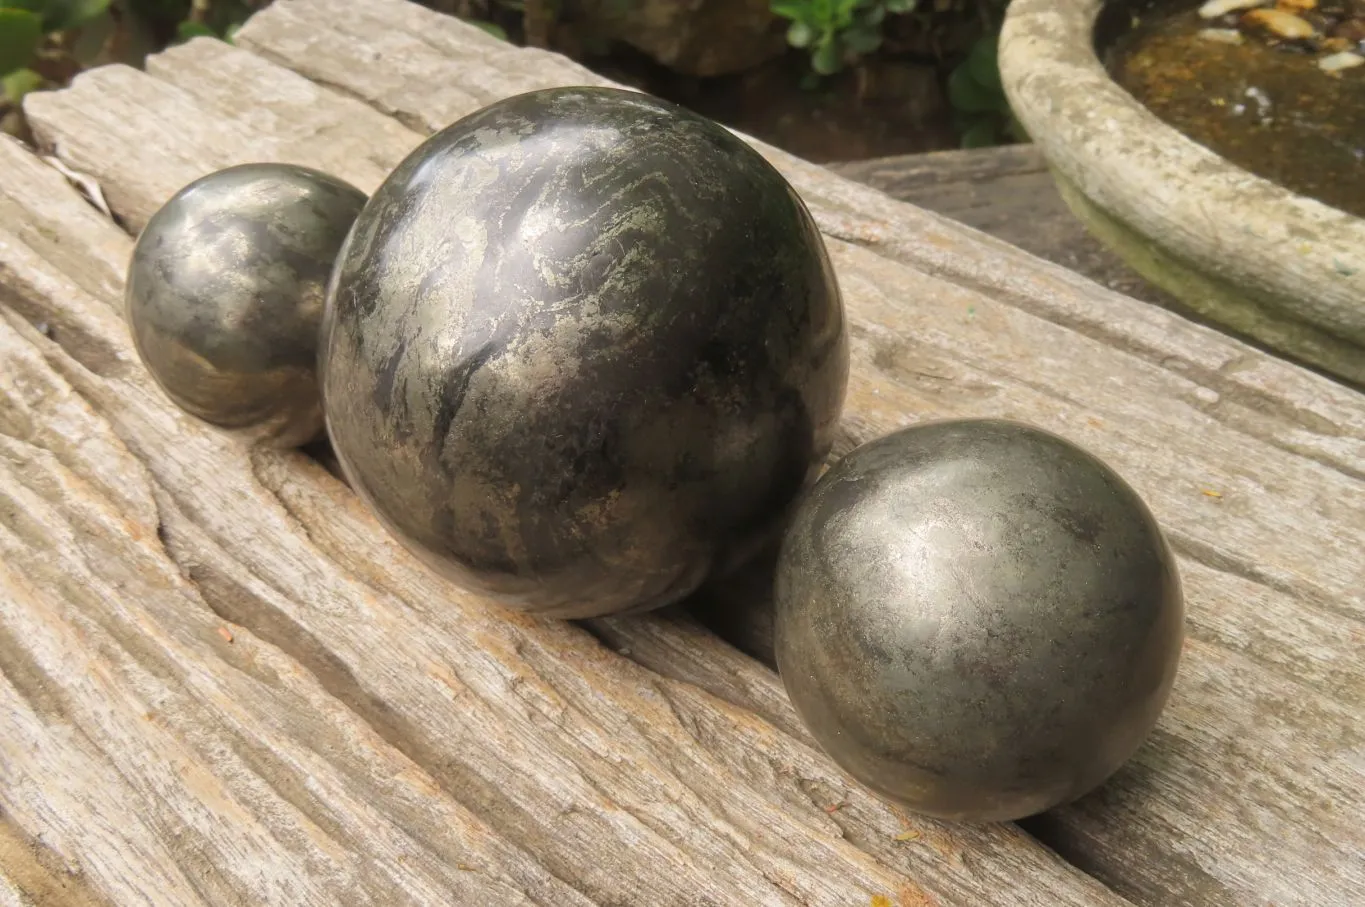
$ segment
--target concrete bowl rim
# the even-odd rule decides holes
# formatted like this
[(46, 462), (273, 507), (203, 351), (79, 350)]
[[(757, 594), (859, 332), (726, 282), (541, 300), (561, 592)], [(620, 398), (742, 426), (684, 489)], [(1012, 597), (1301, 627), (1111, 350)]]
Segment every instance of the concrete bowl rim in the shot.
[[(1090, 200), (1158, 245), (1173, 234), (1178, 240), (1175, 255), (1235, 286), (1260, 289), (1268, 296), (1295, 300), (1294, 315), (1304, 321), (1325, 326), (1359, 343), (1365, 343), (1365, 220), (1252, 174), (1168, 126), (1112, 80), (1095, 50), (1093, 36), (1096, 19), (1106, 0), (1013, 0), (1006, 13), (1000, 40), (999, 69), (1011, 106), (1050, 166)], [(1202, 225), (1199, 230), (1180, 230), (1180, 223)]]

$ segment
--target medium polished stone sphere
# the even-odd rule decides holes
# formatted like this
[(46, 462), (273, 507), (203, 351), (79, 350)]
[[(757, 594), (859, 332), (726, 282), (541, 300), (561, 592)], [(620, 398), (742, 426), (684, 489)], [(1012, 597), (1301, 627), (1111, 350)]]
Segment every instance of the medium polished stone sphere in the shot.
[(317, 347), (327, 282), (339, 248), (367, 197), (355, 187), (316, 170), (274, 162), (234, 166), (202, 177), (181, 189), (155, 213), (138, 237), (129, 267), (125, 295), (126, 314), (140, 358), (169, 397), (188, 413), (249, 440), (284, 447), (301, 445), (322, 435), (323, 423), (316, 375)]
[(634, 91), (557, 87), (497, 101), (437, 133), (400, 164), (370, 200), (339, 260), (324, 330), (322, 376), (329, 437), (348, 481), (399, 540), (442, 575), (516, 609), (564, 619), (645, 610), (678, 601), (708, 577), (736, 565), (780, 529), (782, 516), (829, 449), (847, 381), (848, 351), (840, 294), (821, 238), (803, 202), (778, 172), (746, 144), (712, 121)]
[(926, 423), (865, 443), (833, 466), (802, 501), (783, 540), (775, 581), (775, 647), (778, 667), (792, 702), (822, 748), (858, 781), (887, 798), (934, 817), (968, 821), (1013, 820), (1068, 802), (1101, 784), (1131, 756), (1153, 727), (1172, 687), (1183, 639), (1183, 600), (1176, 562), (1152, 514), (1132, 488), (1105, 463), (1060, 437), (1025, 424), (997, 419)]

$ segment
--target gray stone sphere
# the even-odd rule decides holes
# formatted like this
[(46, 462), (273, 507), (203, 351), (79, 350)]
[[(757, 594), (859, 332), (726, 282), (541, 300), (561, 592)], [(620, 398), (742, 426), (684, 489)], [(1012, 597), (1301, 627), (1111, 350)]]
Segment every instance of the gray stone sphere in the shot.
[(140, 358), (167, 395), (184, 411), (251, 442), (287, 447), (306, 443), (322, 435), (323, 423), (316, 373), (317, 348), (328, 279), (337, 253), (367, 197), (350, 184), (310, 168), (274, 163), (256, 163), (231, 167), (202, 177), (181, 189), (155, 213), (137, 239), (128, 271), (125, 294), (125, 312)]
[(775, 578), (775, 650), (779, 671), (794, 706), (822, 748), (853, 777), (878, 793), (926, 815), (964, 821), (1016, 820), (1070, 801), (1100, 785), (1131, 756), (1153, 727), (1173, 685), (1183, 639), (1183, 597), (1175, 560), (1152, 514), (1132, 488), (1103, 462), (1059, 436), (1010, 420), (965, 420), (925, 423), (864, 444), (833, 465), (801, 503), (783, 540)]
[(566, 619), (658, 608), (687, 596), (706, 578), (740, 563), (779, 532), (789, 506), (830, 448), (847, 381), (848, 349), (840, 294), (821, 237), (804, 204), (779, 172), (746, 144), (711, 120), (640, 93), (606, 88), (560, 88), (530, 92), (492, 104), (435, 134), (395, 169), (362, 212), (340, 261), (324, 330), (321, 374), (329, 436), (349, 483), (406, 546), (444, 576), (513, 608)]

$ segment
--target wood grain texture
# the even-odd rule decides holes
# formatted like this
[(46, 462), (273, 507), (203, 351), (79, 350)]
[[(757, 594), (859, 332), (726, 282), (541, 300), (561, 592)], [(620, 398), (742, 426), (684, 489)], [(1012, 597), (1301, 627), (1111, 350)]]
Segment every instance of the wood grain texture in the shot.
[[(0, 141), (0, 624), (0, 893), (45, 904), (582, 904), (747, 905), (954, 904), (1115, 905), (1123, 901), (1012, 827), (954, 828), (903, 816), (856, 788), (804, 739), (701, 688), (648, 670), (572, 624), (534, 621), (497, 611), (437, 580), (395, 545), (343, 485), (303, 454), (247, 450), (176, 411), (137, 362), (116, 309), (130, 238), (78, 198), (60, 175), (11, 141)], [(736, 685), (781, 700), (773, 675), (698, 628), (657, 616), (638, 625), (734, 672)], [(164, 145), (165, 158), (208, 167), (223, 148)], [(132, 113), (131, 100), (111, 91), (100, 103)], [(139, 204), (135, 183), (121, 197)]]
[[(1173, 701), (1150, 745), (1102, 792), (1030, 825), (1136, 902), (1155, 904), (1347, 904), (1365, 882), (1365, 769), (1360, 712), (1365, 674), (1358, 658), (1365, 585), (1365, 398), (1156, 308), (1140, 305), (980, 234), (765, 148), (809, 202), (830, 243), (854, 325), (854, 365), (842, 449), (896, 426), (939, 415), (995, 415), (1027, 419), (1071, 437), (1110, 460), (1151, 502), (1181, 554), (1190, 602), (1191, 639)], [(426, 132), (483, 103), (533, 85), (599, 81), (556, 57), (495, 44), (477, 31), (397, 0), (355, 6), (322, 0), (279, 0), (238, 35), (255, 56), (203, 40), (153, 59), (150, 77), (112, 66), (82, 77), (70, 91), (32, 96), (27, 106), (38, 136), (73, 167), (96, 176), (115, 210), (134, 227), (184, 181), (239, 159), (287, 159), (330, 169), (366, 189), (421, 137), (382, 114)], [(771, 753), (790, 750), (826, 767), (806, 746), (775, 680), (686, 620), (658, 617), (594, 623), (592, 631), (650, 672), (600, 652), (572, 669), (554, 658), (535, 675), (562, 698), (589, 673), (618, 709), (650, 711), (615, 686), (667, 685), (671, 704), (697, 702), (690, 740), (669, 738), (650, 753), (702, 750), (764, 776), (750, 796), (716, 772), (688, 775), (694, 792), (725, 789), (724, 804), (685, 811), (688, 835), (710, 840), (717, 814), (749, 831), (794, 839), (780, 853), (817, 873), (848, 875), (802, 837), (827, 833), (887, 864), (884, 848), (930, 896), (952, 903), (1101, 903), (1104, 896), (1025, 847), (1008, 831), (913, 825), (926, 847), (897, 848), (895, 815), (842, 782), (782, 786)], [(356, 649), (351, 623), (294, 603), (315, 601), (313, 586), (291, 580), (292, 560), (260, 566), (252, 542), (305, 531), (317, 559), (306, 562), (309, 577), (336, 584), (337, 569), (410, 602), (450, 599), (450, 611), (424, 609), (421, 622), (361, 621), (365, 633), (437, 635), (458, 657), (481, 665), (500, 640), (554, 636), (564, 663), (594, 651), (575, 630), (499, 620), (423, 575), (381, 538), (344, 492), (303, 459), (254, 455), (247, 487), (254, 489), (230, 538), (217, 512), (196, 503), (189, 519), (231, 559), (247, 557), (281, 599), (266, 608), (239, 608), (239, 620), (306, 665), (343, 664), (371, 698), (340, 697), (363, 716), (444, 714), (388, 674), (413, 656), (405, 649)], [(708, 883), (744, 893), (720, 856), (687, 846), (706, 860), (702, 880), (646, 852), (621, 858), (657, 903)], [(528, 823), (504, 823), (499, 830), (579, 885), (580, 863)], [(402, 750), (444, 784), (436, 765), (474, 726), (442, 724)], [(762, 582), (715, 596), (712, 608), (753, 614), (747, 647), (762, 652)], [(29, 318), (85, 324), (54, 292), (29, 291), (15, 307)], [(23, 217), (70, 239), (46, 253), (77, 273), (82, 265), (65, 251), (76, 228), (37, 214), (46, 193), (35, 190)], [(598, 771), (599, 790), (634, 804), (647, 800), (630, 778)], [(814, 817), (798, 831), (760, 808), (775, 799)], [(71, 353), (108, 344), (102, 326), (93, 336), (55, 334)], [(168, 445), (137, 449), (148, 469), (185, 457)], [(559, 727), (545, 748), (584, 746), (572, 725)], [(504, 721), (518, 716), (497, 698), (490, 686), (488, 706)], [(619, 848), (627, 838), (604, 824), (593, 834)], [(62, 279), (98, 287), (117, 278), (87, 275)], [(480, 817), (516, 810), (491, 799)], [(118, 434), (128, 444), (145, 430), (138, 424)], [(274, 518), (285, 500), (297, 524)], [(287, 606), (289, 623), (265, 619)], [(260, 58), (295, 68), (313, 83)]]
[(981, 231), (1084, 276), (1112, 290), (1159, 305), (1176, 307), (1176, 300), (1145, 281), (1088, 231), (1066, 206), (1038, 148), (1030, 143), (997, 147), (902, 155), (826, 165), (831, 171), (884, 192), (894, 198), (934, 212)]
[[(1171, 708), (1149, 747), (1101, 794), (1031, 825), (1068, 854), (1137, 900), (1168, 904), (1175, 895), (1203, 903), (1341, 903), (1365, 878), (1362, 726), (1353, 704), (1365, 693), (1365, 674), (1354, 655), (1365, 607), (1365, 402), (1360, 395), (1153, 306), (1144, 306), (975, 232), (760, 145), (806, 198), (830, 241), (854, 324), (855, 367), (845, 422), (848, 445), (919, 418), (965, 414), (1021, 417), (1065, 434), (1101, 454), (1130, 478), (1157, 511), (1182, 556), (1192, 612), (1189, 653)], [(444, 85), (485, 103), (512, 91), (578, 76), (543, 68), (543, 57), (499, 49), (497, 68), (511, 74), (502, 90), (489, 90), (485, 43), (461, 50), (467, 27), (397, 0), (372, 3), (344, 24), (330, 0), (284, 0), (257, 17), (239, 37), (249, 48), (429, 132), (466, 111)], [(392, 64), (377, 78), (362, 63), (373, 52)], [(1286, 827), (1304, 827), (1304, 835), (1280, 836)]]

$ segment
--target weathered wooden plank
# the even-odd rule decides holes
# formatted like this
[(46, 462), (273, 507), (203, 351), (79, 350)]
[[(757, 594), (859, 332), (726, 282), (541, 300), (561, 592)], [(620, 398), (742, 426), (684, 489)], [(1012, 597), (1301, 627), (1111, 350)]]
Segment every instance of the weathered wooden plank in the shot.
[[(1360, 396), (1152, 308), (1143, 308), (963, 229), (773, 153), (808, 199), (827, 233), (856, 237), (883, 255), (831, 241), (857, 330), (846, 444), (925, 415), (976, 413), (1021, 416), (1067, 433), (1114, 461), (1153, 502), (1182, 552), (1190, 598), (1193, 643), (1170, 710), (1154, 742), (1104, 793), (1036, 824), (1061, 846), (1136, 898), (1151, 903), (1340, 903), (1361, 882), (1361, 727), (1355, 709), (1364, 685), (1352, 644), (1361, 634), (1361, 475), (1365, 473), (1365, 411)], [(243, 41), (299, 68), (319, 70), (341, 87), (426, 129), (464, 111), (445, 88), (463, 91), (462, 73), (493, 79), (461, 46), (464, 28), (385, 1), (366, 6), (377, 19), (330, 32), (335, 7), (281, 0), (243, 31)], [(125, 163), (124, 145), (145, 141), (140, 121), (125, 111), (92, 130), (89, 107), (131, 105), (162, 90), (132, 78), (34, 100), (31, 109), (44, 137), (108, 186), (136, 186), (143, 177)], [(785, 721), (771, 684), (736, 682), (723, 659), (688, 664), (677, 635), (650, 622), (608, 621), (611, 642), (636, 658)], [(231, 96), (204, 86), (215, 77), (169, 55), (153, 70), (203, 105), (200, 116), (233, 122), (262, 102), (255, 85), (287, 74), (235, 83)], [(537, 65), (507, 48), (497, 66), (531, 85)], [(364, 62), (377, 46), (386, 62), (382, 91), (371, 85)], [(118, 207), (153, 209), (160, 197), (131, 189)], [(194, 146), (201, 168), (218, 165), (214, 150)], [(368, 134), (378, 127), (356, 113), (355, 128)], [(271, 139), (250, 134), (251, 148), (269, 148)], [(152, 102), (138, 117), (165, 117)], [(308, 160), (322, 160), (326, 142), (319, 141)], [(341, 103), (324, 91), (309, 103)], [(420, 34), (391, 37), (411, 25)]]
[[(163, 546), (193, 531), (159, 482), (119, 439), (120, 428), (94, 412), (101, 394), (158, 425), (140, 433), (145, 442), (159, 427), (185, 448), (184, 479), (211, 463), (221, 443), (193, 425), (188, 438), (127, 355), (105, 365), (112, 379), (89, 371), (11, 313), (0, 319), (0, 707), (0, 803), (5, 819), (0, 860), (20, 888), (50, 904), (54, 875), (82, 882), (60, 902), (186, 904), (240, 902), (295, 904), (436, 902), (455, 895), (473, 902), (587, 903), (450, 799), (431, 795), (437, 784), (328, 693), (318, 679), (280, 651), (218, 615), (182, 572), (224, 570), (219, 581), (243, 584), (234, 594), (271, 603), (261, 578), (206, 551), (178, 563)], [(112, 312), (53, 271), (6, 229), (0, 228), (6, 295), (29, 295), (37, 285), (127, 353), (128, 340)], [(41, 172), (4, 144), (6, 189)], [(52, 173), (42, 195), (57, 202), (64, 188)], [(229, 485), (219, 492), (247, 503), (251, 495)], [(237, 471), (249, 475), (250, 463), (237, 452)], [(7, 229), (15, 210), (9, 205), (0, 219)], [(368, 804), (386, 803), (385, 815)]]
[[(138, 365), (118, 314), (120, 274), (132, 241), (73, 194), (60, 176), (9, 141), (0, 144), (0, 550), (0, 828), (25, 842), (22, 852), (0, 845), (0, 874), (28, 893), (23, 855), (35, 851), (102, 903), (229, 904), (866, 904), (879, 895), (894, 903), (1119, 905), (1119, 899), (1011, 827), (956, 828), (902, 816), (855, 787), (812, 747), (697, 687), (649, 672), (571, 624), (533, 621), (494, 610), (434, 578), (391, 541), (346, 488), (301, 454), (246, 450), (176, 412)], [(742, 685), (775, 693), (775, 678), (751, 661), (731, 660)], [(713, 635), (676, 635), (662, 617), (640, 622), (706, 652), (726, 649)], [(219, 150), (179, 142), (165, 156), (210, 166)], [(146, 203), (124, 185), (129, 205)]]
[(67, 872), (46, 857), (48, 853), (27, 839), (0, 814), (0, 907), (44, 907), (52, 904), (69, 905), (73, 907), (101, 907), (102, 902), (92, 896), (80, 875)]
[(899, 200), (908, 202), (989, 234), (1044, 259), (1081, 274), (1110, 289), (1150, 302), (1171, 307), (1179, 306), (1172, 297), (1148, 283), (1094, 237), (1067, 208), (1036, 145), (1024, 144), (978, 149), (954, 150), (828, 164), (829, 169), (847, 178), (871, 186)]
[[(1138, 899), (1164, 904), (1177, 892), (1197, 891), (1203, 903), (1246, 903), (1266, 896), (1284, 903), (1334, 903), (1362, 882), (1361, 725), (1353, 706), (1365, 689), (1365, 678), (1349, 643), (1361, 636), (1365, 489), (1365, 405), (1359, 395), (1160, 310), (1144, 307), (978, 235), (767, 149), (806, 197), (830, 239), (855, 325), (855, 364), (846, 444), (924, 416), (972, 413), (1028, 418), (1084, 442), (1118, 465), (1152, 502), (1182, 553), (1192, 605), (1190, 655), (1169, 713), (1152, 745), (1102, 794), (1037, 824), (1071, 854)], [(460, 49), (465, 27), (406, 4), (376, 1), (343, 23), (326, 0), (282, 0), (254, 20), (239, 38), (252, 48), (429, 130), (468, 110), (443, 91), (449, 84), (478, 104), (498, 96), (484, 57)], [(499, 52), (496, 70), (513, 74), (503, 92), (564, 80), (509, 48)], [(374, 79), (363, 61), (376, 52), (390, 64)], [(1286, 841), (1275, 830), (1300, 823), (1312, 832)], [(206, 98), (223, 116), (232, 117), (233, 103)], [(858, 240), (881, 255), (834, 241), (842, 235)], [(161, 77), (181, 81), (169, 62)]]
[(915, 204), (1016, 244), (1031, 239), (1028, 219), (1021, 223), (1009, 215), (1042, 205), (1042, 210), (1033, 212), (1048, 217), (1059, 211), (1060, 199), (1051, 188), (1045, 162), (1033, 145), (1015, 145), (993, 148), (954, 150), (827, 164), (826, 168), (847, 178), (875, 188), (892, 197)]

